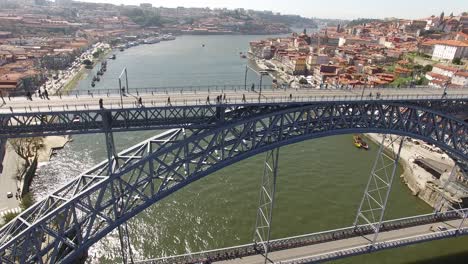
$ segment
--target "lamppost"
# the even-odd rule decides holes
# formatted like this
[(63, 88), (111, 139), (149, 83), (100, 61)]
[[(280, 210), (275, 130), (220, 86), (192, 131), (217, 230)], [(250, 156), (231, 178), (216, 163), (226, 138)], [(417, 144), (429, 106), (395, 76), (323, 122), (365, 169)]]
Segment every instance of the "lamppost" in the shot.
[(260, 102), (261, 98), (262, 88), (262, 84), (263, 76), (268, 75), (268, 72), (264, 71), (260, 71), (260, 88), (258, 101)]
[(122, 83), (121, 79), (124, 73), (125, 75), (126, 85), (127, 93), (129, 93), (128, 85), (128, 81), (127, 68), (125, 67), (122, 71), (118, 78), (119, 82), (119, 92), (121, 100), (121, 108), (123, 108), (123, 97), (125, 90), (125, 86), (122, 90)]

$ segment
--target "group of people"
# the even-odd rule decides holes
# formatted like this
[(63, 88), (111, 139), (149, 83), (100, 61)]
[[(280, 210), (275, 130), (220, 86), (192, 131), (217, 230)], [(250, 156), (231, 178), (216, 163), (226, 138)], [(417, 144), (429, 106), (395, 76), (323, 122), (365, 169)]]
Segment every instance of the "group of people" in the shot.
[[(39, 97), (39, 98), (44, 99), (50, 100), (49, 95), (47, 89), (44, 89), (44, 92), (41, 92), (41, 89), (39, 89), (38, 88), (37, 93)], [(27, 100), (28, 100), (32, 101), (33, 99), (32, 98), (32, 94), (29, 90), (28, 92), (27, 90), (26, 95)]]

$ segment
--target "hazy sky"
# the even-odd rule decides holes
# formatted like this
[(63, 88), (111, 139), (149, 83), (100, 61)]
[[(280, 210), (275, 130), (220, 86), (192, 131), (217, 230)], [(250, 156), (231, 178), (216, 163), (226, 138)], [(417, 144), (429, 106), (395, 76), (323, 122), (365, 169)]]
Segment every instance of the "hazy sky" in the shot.
[(139, 5), (139, 3), (151, 3), (155, 6), (175, 7), (179, 6), (190, 7), (225, 7), (231, 9), (236, 8), (240, 8), (260, 10), (270, 10), (287, 14), (298, 14), (307, 17), (334, 18), (383, 18), (387, 17), (410, 18), (419, 18), (429, 16), (433, 14), (438, 15), (444, 10), (447, 15), (452, 12), (458, 14), (464, 11), (468, 11), (468, 0), (363, 0), (79, 0), (89, 2), (100, 2), (118, 4)]

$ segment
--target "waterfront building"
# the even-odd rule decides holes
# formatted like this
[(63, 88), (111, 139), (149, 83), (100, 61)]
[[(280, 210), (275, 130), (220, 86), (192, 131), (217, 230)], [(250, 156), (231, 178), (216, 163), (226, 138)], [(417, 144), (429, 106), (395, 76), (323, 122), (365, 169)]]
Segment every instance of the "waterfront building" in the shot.
[(458, 71), (457, 74), (456, 72), (452, 78), (451, 82), (453, 85), (457, 85), (461, 87), (465, 87), (468, 86), (468, 72), (466, 71)]
[(439, 60), (451, 61), (456, 58), (464, 59), (462, 58), (468, 58), (468, 43), (465, 41), (447, 40), (439, 41), (435, 44), (434, 49), (432, 56), (432, 60)]

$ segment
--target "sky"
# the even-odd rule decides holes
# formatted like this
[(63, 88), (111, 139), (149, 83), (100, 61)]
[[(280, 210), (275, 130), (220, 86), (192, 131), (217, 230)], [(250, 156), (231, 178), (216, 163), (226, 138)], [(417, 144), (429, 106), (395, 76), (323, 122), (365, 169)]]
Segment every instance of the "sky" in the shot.
[(200, 7), (221, 8), (225, 7), (230, 9), (241, 8), (259, 10), (269, 10), (286, 14), (295, 14), (307, 17), (332, 18), (348, 19), (363, 18), (384, 18), (389, 17), (406, 18), (410, 19), (428, 17), (431, 15), (439, 15), (443, 10), (447, 16), (452, 12), (456, 15), (468, 10), (468, 0), (363, 0), (78, 0), (78, 1), (133, 5), (138, 5), (141, 3), (150, 3), (154, 6), (175, 7), (179, 6), (190, 7)]

